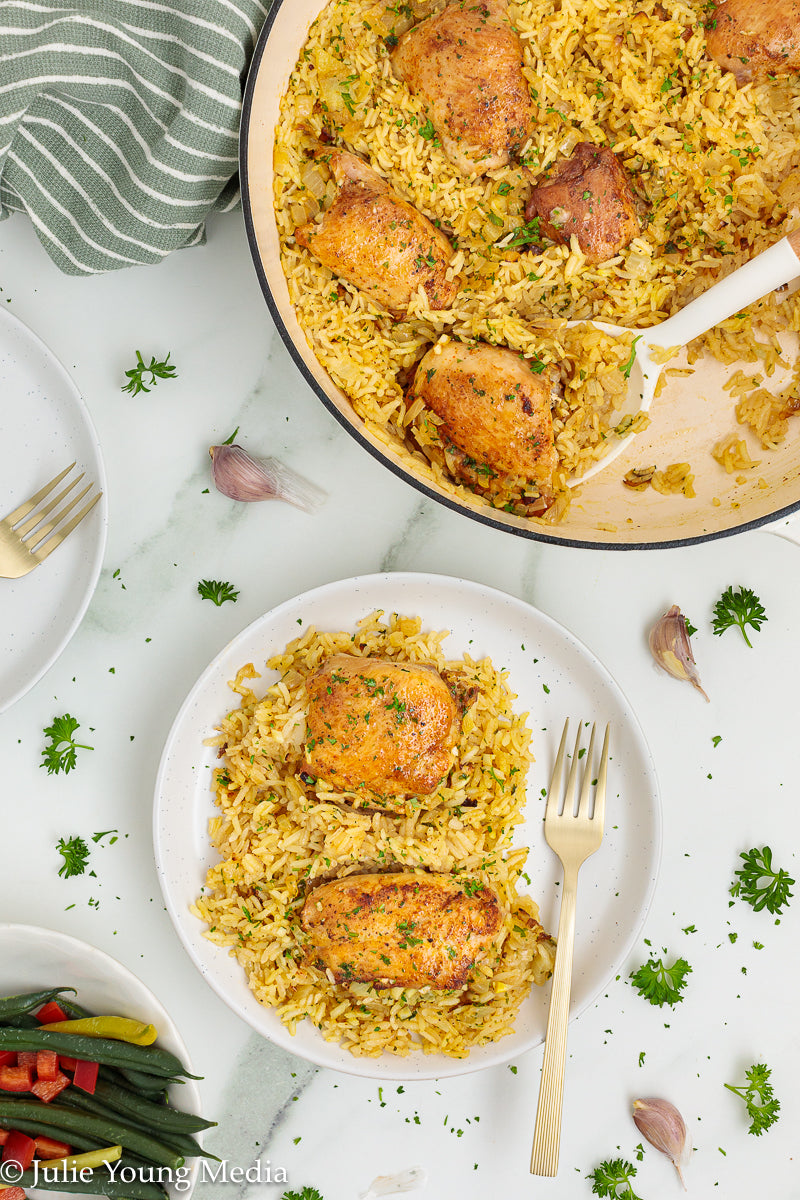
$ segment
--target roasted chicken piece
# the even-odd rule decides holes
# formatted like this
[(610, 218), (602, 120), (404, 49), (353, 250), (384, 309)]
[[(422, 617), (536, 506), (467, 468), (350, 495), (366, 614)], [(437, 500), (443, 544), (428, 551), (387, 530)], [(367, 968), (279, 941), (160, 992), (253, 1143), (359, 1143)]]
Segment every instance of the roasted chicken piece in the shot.
[(571, 235), (575, 235), (588, 262), (598, 264), (614, 257), (640, 232), (635, 196), (627, 176), (617, 157), (610, 149), (583, 142), (576, 145), (571, 157), (555, 164), (535, 187), (526, 205), (525, 214), (527, 222), (539, 217), (539, 231), (554, 241), (569, 244)]
[(310, 937), (313, 948), (311, 959), (319, 968), (331, 974), (336, 983), (372, 982), (382, 986), (447, 989), (463, 988), (473, 964), (484, 955), (500, 930), (503, 919), (498, 898), (492, 890), (471, 879), (458, 880), (449, 874), (406, 873), (354, 875), (320, 885), (309, 891), (301, 913), (301, 926)]
[(380, 797), (425, 796), (433, 793), (451, 769), (460, 726), (457, 704), (448, 686), (435, 668), (426, 665), (341, 654), (328, 658), (306, 681), (309, 698), (307, 722), (306, 771), (341, 790), (362, 792)]
[(731, 71), (740, 87), (749, 82), (759, 83), (771, 76), (786, 74), (800, 69), (800, 0), (723, 0), (710, 14), (707, 24), (707, 51), (723, 70)]
[(347, 152), (335, 150), (326, 152), (320, 157), (330, 158), (330, 167), (340, 190), (319, 223), (312, 221), (295, 229), (295, 240), (335, 273), (365, 292), (374, 303), (399, 320), (404, 317), (413, 294), (422, 284), (432, 309), (450, 308), (458, 291), (458, 280), (446, 280), (446, 270), (453, 256), (453, 248), (447, 237), (412, 205), (395, 194), (384, 179), (360, 158)]
[(503, 482), (503, 476), (521, 477), (547, 491), (556, 463), (551, 411), (552, 387), (548, 377), (534, 374), (523, 357), (510, 350), (481, 343), (474, 345), (452, 342), (431, 348), (418, 365), (412, 390), (442, 421), (439, 431), (450, 470), (469, 484), (490, 491)]
[(429, 17), (402, 35), (390, 57), (395, 75), (426, 101), (429, 117), (448, 158), (464, 176), (475, 176), (506, 165), (534, 133), (534, 120), (530, 93), (522, 68), (522, 45), (509, 20), (506, 0), (452, 0), (439, 15)]

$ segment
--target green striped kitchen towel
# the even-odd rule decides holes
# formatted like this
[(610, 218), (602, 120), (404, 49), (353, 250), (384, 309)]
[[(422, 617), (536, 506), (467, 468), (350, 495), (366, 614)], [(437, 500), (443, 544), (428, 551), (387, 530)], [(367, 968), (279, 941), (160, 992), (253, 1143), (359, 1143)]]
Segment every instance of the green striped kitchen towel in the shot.
[(255, 42), (271, 0), (29, 0), (0, 0), (0, 220), (15, 211), (27, 212), (51, 258), (68, 274), (86, 275), (137, 264), (157, 262), (172, 250), (204, 241), (204, 219), (212, 209), (227, 211), (238, 205), (237, 149), (243, 88)]

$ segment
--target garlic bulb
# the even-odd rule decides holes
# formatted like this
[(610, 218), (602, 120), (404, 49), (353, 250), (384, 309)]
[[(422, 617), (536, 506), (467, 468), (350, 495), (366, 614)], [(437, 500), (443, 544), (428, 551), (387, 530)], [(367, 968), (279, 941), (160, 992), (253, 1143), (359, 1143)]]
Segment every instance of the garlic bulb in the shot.
[(689, 681), (696, 690), (708, 701), (708, 697), (701, 685), (686, 627), (686, 621), (678, 606), (673, 605), (669, 610), (652, 628), (649, 635), (649, 645), (656, 663), (671, 676), (682, 681)]
[(212, 461), (212, 470), (215, 486), (223, 495), (240, 502), (254, 502), (272, 499), (282, 500), (308, 512), (316, 510), (327, 496), (325, 492), (274, 458), (255, 460), (241, 447), (235, 444), (223, 444), (210, 447), (209, 451)]
[(633, 1119), (637, 1127), (648, 1142), (665, 1155), (674, 1165), (685, 1190), (686, 1186), (681, 1167), (686, 1165), (692, 1151), (691, 1143), (687, 1136), (686, 1124), (677, 1108), (668, 1101), (653, 1097), (634, 1100), (633, 1106)]

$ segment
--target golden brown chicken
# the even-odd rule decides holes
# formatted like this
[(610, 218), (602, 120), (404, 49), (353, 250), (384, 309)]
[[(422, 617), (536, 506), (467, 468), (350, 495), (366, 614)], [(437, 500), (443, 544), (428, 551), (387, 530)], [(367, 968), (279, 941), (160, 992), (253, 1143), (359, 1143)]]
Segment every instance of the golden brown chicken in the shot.
[(310, 959), (319, 968), (331, 973), (336, 983), (371, 982), (384, 986), (425, 987), (453, 990), (464, 986), (474, 963), (483, 956), (501, 929), (503, 918), (498, 898), (492, 890), (473, 879), (459, 880), (450, 875), (405, 872), (394, 874), (361, 874), (318, 885), (307, 896), (301, 914), (301, 924), (314, 946)]
[(529, 222), (539, 217), (539, 231), (558, 243), (569, 244), (571, 235), (575, 235), (588, 263), (601, 263), (616, 256), (640, 231), (635, 196), (627, 176), (616, 155), (610, 149), (583, 142), (577, 144), (571, 157), (556, 164), (543, 176), (543, 182), (536, 185), (526, 205), (525, 216)]
[(379, 797), (425, 796), (434, 792), (453, 766), (453, 751), (459, 735), (459, 716), (456, 702), (447, 684), (433, 666), (339, 654), (328, 658), (307, 680), (309, 703), (307, 721), (306, 770), (340, 790), (361, 792)]
[(295, 229), (295, 239), (332, 271), (366, 293), (375, 304), (400, 320), (404, 317), (413, 294), (422, 285), (432, 309), (450, 308), (458, 291), (458, 281), (446, 279), (447, 268), (453, 256), (453, 248), (447, 237), (409, 203), (395, 194), (386, 181), (361, 159), (347, 152), (333, 150), (325, 153), (339, 188), (338, 194), (319, 222), (310, 222)]
[(759, 83), (770, 77), (800, 70), (800, 0), (725, 0), (712, 10), (707, 20), (707, 51), (723, 70), (731, 71), (740, 87), (749, 82)]
[(426, 101), (429, 117), (449, 160), (466, 176), (479, 175), (507, 164), (535, 132), (530, 92), (522, 68), (522, 45), (508, 18), (507, 0), (452, 0), (440, 14), (428, 18), (402, 35), (390, 58), (395, 75)]
[(552, 388), (548, 377), (534, 374), (524, 358), (511, 350), (482, 343), (473, 345), (451, 342), (431, 349), (418, 364), (412, 392), (443, 420), (439, 430), (449, 468), (459, 478), (483, 491), (501, 490), (506, 477), (523, 478), (547, 492), (556, 463), (551, 410)]

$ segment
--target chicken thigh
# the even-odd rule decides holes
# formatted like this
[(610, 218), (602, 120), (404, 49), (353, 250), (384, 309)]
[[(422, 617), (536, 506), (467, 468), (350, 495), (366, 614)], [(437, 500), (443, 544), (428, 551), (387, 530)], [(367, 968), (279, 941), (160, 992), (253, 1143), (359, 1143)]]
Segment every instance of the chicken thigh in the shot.
[(467, 982), (470, 969), (497, 936), (503, 920), (498, 898), (492, 890), (471, 879), (458, 880), (449, 874), (406, 873), (353, 875), (317, 886), (308, 893), (301, 914), (301, 925), (313, 945), (312, 960), (319, 968), (331, 973), (336, 983), (373, 982), (381, 986), (460, 988)]
[(431, 308), (442, 309), (451, 307), (458, 290), (458, 281), (446, 279), (447, 267), (453, 256), (453, 249), (447, 237), (412, 205), (395, 194), (384, 179), (360, 158), (347, 152), (335, 150), (325, 154), (339, 188), (338, 194), (319, 222), (312, 221), (295, 229), (295, 239), (332, 271), (366, 293), (372, 301), (398, 319), (404, 318), (412, 296), (420, 286), (424, 287)]
[(640, 231), (634, 193), (626, 174), (617, 157), (610, 149), (583, 142), (577, 145), (571, 157), (555, 164), (531, 193), (524, 212), (527, 222), (539, 217), (539, 231), (554, 241), (568, 245), (571, 235), (575, 235), (588, 262), (598, 264), (616, 256)]
[(415, 374), (412, 392), (443, 420), (439, 431), (451, 470), (469, 483), (491, 491), (493, 482), (508, 476), (525, 479), (545, 489), (550, 484), (556, 461), (551, 411), (551, 384), (547, 377), (534, 374), (523, 357), (508, 349), (481, 343), (474, 345), (452, 342), (432, 348), (422, 359)]
[(731, 71), (740, 86), (749, 82), (759, 83), (771, 76), (785, 74), (800, 69), (800, 0), (725, 0), (712, 11), (708, 22), (707, 51), (723, 70)]
[(432, 794), (449, 772), (460, 729), (458, 707), (448, 686), (435, 668), (427, 665), (341, 654), (328, 658), (307, 680), (309, 703), (307, 722), (306, 765), (310, 773), (342, 790), (368, 792), (379, 797), (422, 796)]
[(464, 176), (475, 176), (506, 165), (532, 135), (534, 126), (530, 93), (522, 68), (522, 44), (509, 22), (506, 0), (452, 0), (439, 15), (429, 17), (402, 35), (391, 56), (395, 75), (426, 101), (429, 115), (447, 156)]

